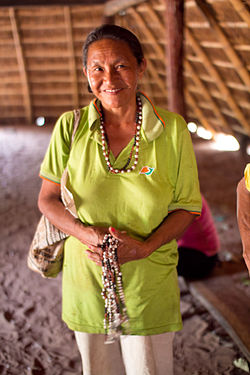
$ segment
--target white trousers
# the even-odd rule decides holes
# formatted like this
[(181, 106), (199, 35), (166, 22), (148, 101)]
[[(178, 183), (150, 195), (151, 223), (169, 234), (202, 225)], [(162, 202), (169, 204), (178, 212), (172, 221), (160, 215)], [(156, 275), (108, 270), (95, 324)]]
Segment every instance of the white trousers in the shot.
[(170, 332), (162, 334), (149, 336), (121, 336), (119, 340), (112, 344), (104, 344), (105, 339), (105, 335), (101, 334), (90, 334), (82, 332), (75, 332), (76, 341), (82, 358), (83, 375), (169, 375), (173, 375), (173, 346), (174, 332)]

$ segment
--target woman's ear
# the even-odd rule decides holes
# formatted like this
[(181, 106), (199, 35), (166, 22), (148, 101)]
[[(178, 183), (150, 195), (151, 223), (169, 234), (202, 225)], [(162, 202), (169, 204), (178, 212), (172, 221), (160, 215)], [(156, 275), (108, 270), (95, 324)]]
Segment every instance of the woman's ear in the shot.
[(85, 66), (83, 66), (83, 72), (86, 77), (87, 77), (87, 68), (86, 70)]
[(83, 66), (83, 72), (86, 78), (87, 78), (88, 84), (88, 91), (89, 93), (93, 93), (93, 91), (92, 91), (88, 75), (87, 69)]
[(145, 58), (143, 58), (139, 66), (139, 78), (141, 79), (145, 71), (147, 66), (147, 62)]

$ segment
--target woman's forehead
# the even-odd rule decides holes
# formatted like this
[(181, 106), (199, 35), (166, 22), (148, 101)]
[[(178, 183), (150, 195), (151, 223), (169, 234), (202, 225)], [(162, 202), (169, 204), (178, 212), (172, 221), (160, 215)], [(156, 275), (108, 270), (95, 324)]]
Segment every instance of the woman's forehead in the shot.
[(131, 57), (135, 58), (131, 50), (129, 44), (124, 41), (120, 40), (106, 39), (102, 39), (92, 43), (89, 47), (88, 52), (88, 58), (91, 56), (92, 59), (94, 56), (99, 57), (108, 55), (109, 56), (117, 57), (122, 58), (131, 58)]

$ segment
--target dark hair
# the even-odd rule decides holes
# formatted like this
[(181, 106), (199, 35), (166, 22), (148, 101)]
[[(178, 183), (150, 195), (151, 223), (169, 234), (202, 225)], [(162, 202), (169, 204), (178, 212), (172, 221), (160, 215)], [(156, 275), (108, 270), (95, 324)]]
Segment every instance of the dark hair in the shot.
[(91, 44), (95, 42), (103, 39), (107, 39), (118, 40), (126, 42), (130, 48), (134, 56), (137, 60), (138, 64), (140, 64), (144, 57), (141, 45), (137, 37), (133, 33), (126, 29), (122, 27), (115, 25), (109, 24), (105, 24), (99, 27), (98, 27), (89, 33), (83, 46), (83, 63), (85, 68), (87, 68), (87, 61), (88, 49)]

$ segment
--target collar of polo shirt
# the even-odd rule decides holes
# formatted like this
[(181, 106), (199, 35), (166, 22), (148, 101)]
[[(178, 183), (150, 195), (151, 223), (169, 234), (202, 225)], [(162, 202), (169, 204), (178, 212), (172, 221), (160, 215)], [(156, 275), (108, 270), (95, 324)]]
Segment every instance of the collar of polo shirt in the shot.
[[(141, 133), (142, 131), (142, 136), (146, 142), (150, 142), (158, 138), (166, 126), (165, 123), (158, 113), (156, 108), (145, 94), (141, 92), (136, 93), (140, 96), (142, 103), (142, 126)], [(100, 109), (100, 102), (98, 99), (94, 99), (91, 103), (89, 107), (88, 121), (90, 130), (94, 132), (99, 125), (100, 117), (101, 116)], [(98, 136), (96, 140), (100, 141)]]

